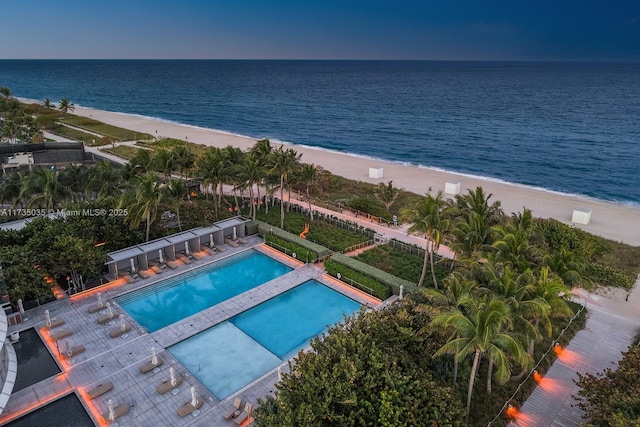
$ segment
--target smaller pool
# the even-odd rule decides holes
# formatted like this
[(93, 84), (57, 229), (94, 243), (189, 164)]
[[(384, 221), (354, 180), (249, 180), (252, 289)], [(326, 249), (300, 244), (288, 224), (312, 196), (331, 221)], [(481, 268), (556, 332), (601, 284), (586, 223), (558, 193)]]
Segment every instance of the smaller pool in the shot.
[(16, 380), (13, 390), (14, 393), (61, 372), (44, 343), (35, 330), (33, 328), (20, 332), (20, 340), (13, 344), (18, 363)]
[(321, 333), (330, 326), (342, 320), (344, 315), (352, 314), (361, 307), (359, 303), (315, 281), (308, 281), (243, 313), (177, 344), (168, 349), (187, 369), (220, 400), (224, 399), (288, 359), (307, 344), (311, 338)]
[(127, 313), (150, 332), (156, 331), (258, 286), (289, 272), (291, 268), (255, 250), (248, 250), (243, 252), (158, 283), (121, 296), (115, 299)]

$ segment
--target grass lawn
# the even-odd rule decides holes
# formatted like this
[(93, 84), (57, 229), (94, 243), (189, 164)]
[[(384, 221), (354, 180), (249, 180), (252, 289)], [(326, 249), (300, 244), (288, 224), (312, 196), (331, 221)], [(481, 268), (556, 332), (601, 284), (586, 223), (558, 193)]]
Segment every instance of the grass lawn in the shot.
[(128, 141), (152, 139), (151, 135), (113, 126), (89, 118), (78, 116), (70, 115), (60, 120), (61, 122), (112, 138), (118, 141)]
[(120, 157), (129, 160), (142, 148), (138, 148), (130, 146), (123, 145), (121, 146), (107, 148), (103, 148), (101, 151), (113, 154)]

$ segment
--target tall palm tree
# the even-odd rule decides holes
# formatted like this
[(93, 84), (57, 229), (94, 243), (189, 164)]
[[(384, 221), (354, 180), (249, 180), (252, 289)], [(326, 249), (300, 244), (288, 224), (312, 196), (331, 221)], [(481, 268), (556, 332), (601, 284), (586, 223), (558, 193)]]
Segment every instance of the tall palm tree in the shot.
[(285, 149), (281, 145), (278, 150), (273, 151), (271, 157), (271, 172), (279, 176), (280, 182), (279, 186), (280, 190), (280, 227), (284, 229), (284, 191), (285, 187), (289, 182), (289, 176), (294, 172), (299, 160), (301, 156), (294, 150), (289, 148)]
[(175, 158), (172, 152), (165, 149), (158, 149), (151, 157), (151, 163), (153, 170), (164, 175), (166, 181), (169, 179), (174, 169), (178, 166)]
[(180, 174), (182, 176), (187, 177), (189, 171), (193, 166), (195, 161), (195, 157), (194, 153), (189, 150), (186, 146), (182, 145), (178, 145), (172, 148), (171, 153), (174, 160), (179, 168)]
[(208, 147), (198, 158), (196, 161), (196, 174), (201, 181), (203, 186), (206, 187), (205, 194), (208, 194), (208, 187), (211, 187), (214, 201), (214, 212), (217, 218), (220, 198), (216, 195), (218, 188), (221, 184), (223, 178), (224, 166), (224, 161), (223, 154), (220, 148), (216, 147)]
[(412, 208), (404, 209), (401, 213), (401, 217), (402, 221), (412, 223), (409, 232), (418, 232), (424, 235), (426, 240), (425, 249), (425, 254), (421, 276), (417, 285), (422, 287), (426, 274), (428, 260), (430, 260), (433, 282), (436, 289), (438, 288), (434, 265), (434, 252), (437, 252), (438, 247), (442, 241), (444, 234), (449, 227), (449, 220), (446, 216), (446, 211), (447, 203), (443, 198), (442, 191), (435, 196), (428, 194), (419, 200)]
[(178, 224), (179, 230), (182, 231), (180, 215), (180, 205), (188, 193), (188, 189), (184, 181), (180, 179), (172, 178), (169, 181), (169, 182), (165, 188), (170, 205), (175, 209), (176, 213), (176, 217)]
[(119, 208), (124, 208), (128, 209), (129, 213), (127, 217), (131, 224), (132, 229), (138, 226), (142, 221), (146, 221), (146, 241), (149, 241), (151, 224), (157, 217), (157, 213), (160, 206), (165, 198), (165, 192), (163, 191), (159, 177), (153, 172), (147, 172), (145, 175), (137, 176), (133, 181), (131, 189), (123, 195), (119, 204)]
[(255, 220), (257, 207), (254, 196), (254, 185), (257, 185), (258, 194), (257, 196), (258, 200), (260, 199), (259, 186), (265, 174), (265, 170), (259, 163), (253, 153), (249, 153), (246, 157), (246, 159), (240, 166), (238, 172), (238, 177), (240, 181), (241, 188), (248, 188), (250, 200), (250, 214), (253, 220)]
[(73, 112), (75, 109), (75, 105), (70, 101), (66, 98), (63, 98), (59, 100), (58, 108), (61, 112), (66, 113)]
[(242, 187), (242, 183), (240, 179), (240, 167), (244, 162), (247, 155), (239, 148), (231, 146), (228, 146), (223, 149), (223, 153), (225, 161), (226, 170), (225, 171), (225, 182), (232, 185), (232, 189), (234, 196), (234, 200), (236, 209), (238, 212), (240, 208), (237, 194), (237, 190)]
[(306, 193), (308, 204), (309, 213), (311, 221), (314, 219), (310, 193), (312, 189), (317, 188), (318, 184), (318, 180), (320, 167), (316, 166), (313, 164), (308, 164), (304, 163), (306, 164), (302, 164), (301, 170), (298, 178), (301, 180), (306, 189)]
[(43, 102), (43, 106), (50, 109), (54, 108), (53, 104), (50, 98), (46, 97)]
[(22, 172), (16, 171), (6, 175), (0, 183), (0, 203), (10, 202), (13, 208), (19, 205), (21, 202), (20, 196), (23, 183), (25, 178)]
[(390, 208), (399, 196), (401, 191), (393, 186), (393, 181), (389, 181), (387, 184), (379, 183), (376, 189), (375, 195), (385, 206), (388, 213)]
[(480, 187), (478, 187), (474, 190), (469, 189), (466, 195), (455, 195), (456, 200), (455, 205), (459, 214), (467, 218), (473, 213), (477, 214), (484, 221), (491, 226), (500, 222), (504, 214), (499, 201), (490, 203), (490, 200), (493, 194), (485, 194), (484, 190)]
[(54, 171), (46, 169), (35, 169), (28, 175), (23, 183), (20, 196), (22, 198), (30, 198), (27, 207), (39, 206), (51, 210), (58, 206), (63, 201), (73, 199), (73, 192), (59, 180), (58, 171)]
[(473, 354), (473, 362), (469, 382), (466, 407), (467, 416), (469, 414), (475, 379), (481, 357), (485, 356), (495, 364), (497, 380), (501, 382), (508, 380), (511, 371), (509, 359), (513, 359), (522, 364), (526, 364), (528, 359), (518, 339), (512, 332), (508, 332), (511, 321), (511, 317), (508, 305), (501, 298), (490, 296), (485, 296), (481, 299), (471, 297), (464, 302), (464, 311), (456, 308), (434, 316), (432, 323), (437, 326), (444, 326), (456, 332), (449, 341), (436, 352), (435, 356), (446, 354), (457, 354), (457, 359), (462, 360), (467, 356)]
[(119, 195), (121, 191), (122, 174), (118, 167), (108, 160), (96, 163), (91, 171), (89, 180), (92, 188), (96, 191), (98, 197), (103, 197), (113, 195)]
[(12, 93), (11, 89), (5, 86), (1, 86), (3, 87), (0, 87), (0, 96), (1, 96), (6, 99), (10, 98), (12, 97)]

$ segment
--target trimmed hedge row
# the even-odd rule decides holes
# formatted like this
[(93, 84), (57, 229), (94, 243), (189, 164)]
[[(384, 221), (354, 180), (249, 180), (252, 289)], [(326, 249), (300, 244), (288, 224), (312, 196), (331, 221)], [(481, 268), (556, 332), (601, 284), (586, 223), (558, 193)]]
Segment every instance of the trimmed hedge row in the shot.
[(372, 295), (382, 300), (388, 299), (391, 295), (391, 291), (390, 287), (370, 277), (329, 259), (324, 262), (326, 272), (336, 278), (338, 273), (341, 275), (341, 279), (347, 283), (368, 293), (372, 293)]
[[(289, 242), (316, 254), (321, 257), (331, 254), (331, 250), (325, 247), (301, 238), (298, 236), (264, 222), (256, 220), (258, 234), (262, 236), (272, 235)], [(251, 222), (249, 226), (250, 227), (254, 226)]]
[(275, 249), (283, 248), (287, 250), (291, 253), (295, 253), (298, 260), (305, 262), (310, 262), (318, 257), (317, 253), (285, 240), (270, 234), (265, 234), (264, 237), (266, 243), (272, 243), (276, 245)]
[(398, 295), (401, 284), (406, 292), (417, 290), (417, 285), (414, 283), (397, 277), (384, 271), (342, 254), (337, 253), (331, 256), (330, 260), (345, 266), (355, 271), (372, 278), (389, 287), (390, 291), (390, 294)]

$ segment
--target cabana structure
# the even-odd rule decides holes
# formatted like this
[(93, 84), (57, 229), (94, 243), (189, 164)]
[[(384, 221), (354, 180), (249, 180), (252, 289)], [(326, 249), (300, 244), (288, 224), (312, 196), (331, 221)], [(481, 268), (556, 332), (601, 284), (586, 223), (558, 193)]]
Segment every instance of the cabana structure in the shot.
[(210, 246), (211, 241), (215, 245), (223, 245), (227, 238), (235, 240), (246, 236), (245, 223), (249, 221), (241, 217), (236, 217), (221, 221), (207, 227), (199, 227), (107, 254), (106, 264), (109, 270), (108, 278), (113, 281), (120, 276), (134, 274), (141, 270), (148, 270), (150, 266), (160, 264), (167, 261), (174, 261), (182, 255), (200, 251), (202, 246)]

